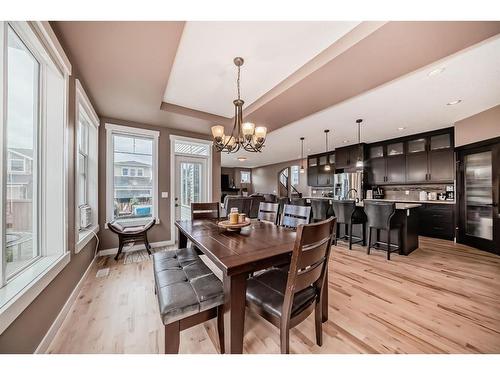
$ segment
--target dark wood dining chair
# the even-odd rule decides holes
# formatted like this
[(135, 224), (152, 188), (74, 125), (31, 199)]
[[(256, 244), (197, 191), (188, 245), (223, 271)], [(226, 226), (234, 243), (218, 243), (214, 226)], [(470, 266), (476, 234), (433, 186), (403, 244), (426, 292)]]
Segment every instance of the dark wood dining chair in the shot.
[(284, 207), (281, 219), (281, 226), (295, 229), (301, 224), (307, 224), (310, 222), (311, 206), (301, 206), (291, 205), (285, 204)]
[(275, 224), (277, 224), (278, 216), (279, 204), (277, 203), (272, 203), (260, 202), (258, 213), (258, 220), (271, 222)]
[(322, 291), (325, 286), (325, 275), (327, 271), (332, 239), (335, 235), (336, 219), (332, 217), (324, 221), (298, 226), (289, 269), (271, 268), (247, 279), (246, 301), (248, 308), (254, 311), (280, 329), (280, 341), (281, 353), (285, 354), (289, 353), (289, 331), (309, 316), (315, 309), (315, 329), (317, 345), (322, 346)]
[(191, 203), (191, 220), (200, 219), (220, 219), (220, 206), (218, 202), (211, 202), (209, 203)]

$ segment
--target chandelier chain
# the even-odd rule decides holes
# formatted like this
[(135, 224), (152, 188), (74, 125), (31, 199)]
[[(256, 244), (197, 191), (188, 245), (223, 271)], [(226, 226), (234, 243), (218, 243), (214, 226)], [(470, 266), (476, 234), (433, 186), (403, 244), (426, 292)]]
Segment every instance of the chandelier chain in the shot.
[(238, 66), (237, 69), (238, 69), (237, 74), (237, 95), (239, 101), (240, 99), (240, 66)]

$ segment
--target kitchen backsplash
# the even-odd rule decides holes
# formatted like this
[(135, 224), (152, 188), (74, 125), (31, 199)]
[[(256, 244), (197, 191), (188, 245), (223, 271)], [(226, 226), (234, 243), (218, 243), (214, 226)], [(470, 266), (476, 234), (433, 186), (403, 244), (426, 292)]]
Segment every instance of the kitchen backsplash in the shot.
[(385, 199), (402, 200), (419, 200), (419, 195), (421, 191), (429, 192), (444, 193), (446, 190), (446, 186), (451, 186), (448, 184), (432, 184), (427, 185), (404, 185), (382, 186), (381, 187), (383, 190)]

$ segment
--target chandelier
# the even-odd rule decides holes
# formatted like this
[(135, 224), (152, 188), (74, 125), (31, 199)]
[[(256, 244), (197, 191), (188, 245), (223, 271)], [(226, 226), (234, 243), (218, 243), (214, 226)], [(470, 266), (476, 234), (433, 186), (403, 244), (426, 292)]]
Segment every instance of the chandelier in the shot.
[(255, 126), (255, 124), (250, 122), (243, 122), (243, 116), (242, 109), (244, 101), (240, 99), (240, 68), (244, 62), (243, 58), (237, 57), (233, 60), (237, 68), (237, 99), (233, 101), (235, 108), (234, 124), (230, 135), (224, 135), (224, 126), (220, 125), (216, 125), (211, 128), (214, 141), (213, 142), (216, 149), (219, 152), (235, 153), (241, 148), (249, 152), (261, 152), (266, 138), (267, 128), (262, 126)]

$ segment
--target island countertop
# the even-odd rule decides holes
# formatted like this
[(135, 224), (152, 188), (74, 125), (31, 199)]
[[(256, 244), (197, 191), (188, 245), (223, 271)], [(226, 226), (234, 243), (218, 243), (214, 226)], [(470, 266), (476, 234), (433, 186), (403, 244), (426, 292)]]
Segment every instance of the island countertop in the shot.
[[(396, 204), (396, 209), (399, 210), (403, 210), (417, 208), (422, 206), (422, 204), (418, 203), (395, 202)], [(330, 197), (305, 197), (305, 199), (312, 200), (310, 199), (328, 200), (333, 201), (334, 199)], [(363, 207), (363, 201), (359, 202), (355, 204), (359, 207)], [(375, 201), (383, 201), (392, 202), (394, 201), (384, 200), (372, 200)]]

